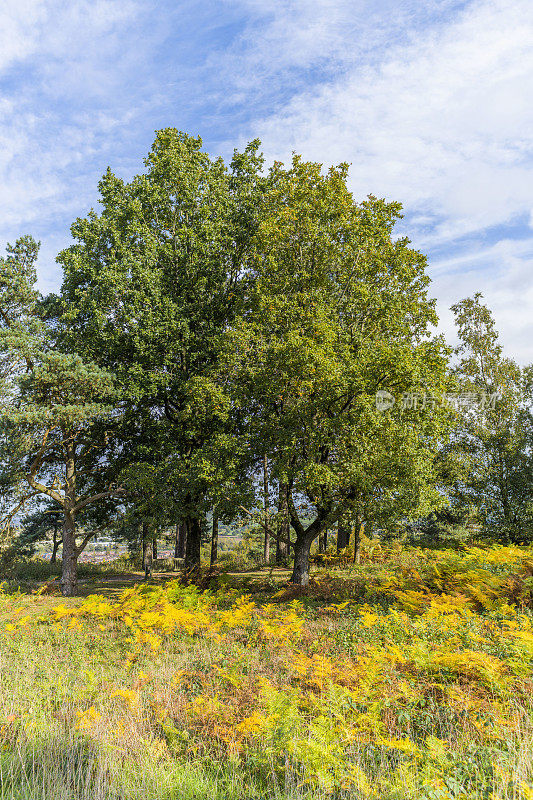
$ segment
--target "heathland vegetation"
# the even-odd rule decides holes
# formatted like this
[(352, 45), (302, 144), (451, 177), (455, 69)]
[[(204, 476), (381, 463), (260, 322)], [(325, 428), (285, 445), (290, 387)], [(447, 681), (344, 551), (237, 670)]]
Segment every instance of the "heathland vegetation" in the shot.
[[(291, 164), (266, 166), (254, 141), (228, 163), (207, 156), (199, 139), (167, 128), (159, 132), (141, 173), (125, 182), (108, 169), (99, 184), (100, 207), (72, 225), (72, 244), (57, 256), (64, 275), (60, 292), (43, 297), (36, 289), (37, 241), (22, 235), (0, 261), (0, 472), (2, 592), (0, 596), (0, 798), (86, 800), (227, 798), (234, 800), (353, 798), (384, 800), (532, 800), (533, 527), (532, 370), (503, 355), (492, 315), (479, 293), (454, 305), (458, 344), (452, 348), (440, 334), (425, 257), (396, 232), (401, 206), (372, 197), (357, 203), (347, 188), (348, 166), (324, 169), (295, 156)], [(107, 551), (116, 558), (105, 565), (84, 564), (84, 554)]]

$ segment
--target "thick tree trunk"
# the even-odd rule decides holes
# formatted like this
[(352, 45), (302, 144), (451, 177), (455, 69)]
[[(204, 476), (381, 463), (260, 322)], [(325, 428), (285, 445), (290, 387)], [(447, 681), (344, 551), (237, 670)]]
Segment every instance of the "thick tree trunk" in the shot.
[(63, 596), (77, 596), (77, 559), (79, 554), (76, 546), (75, 527), (75, 516), (72, 510), (76, 507), (76, 458), (75, 441), (71, 430), (62, 430), (65, 453), (65, 477), (64, 518), (62, 530), (62, 555), (61, 588)]
[(263, 460), (263, 494), (264, 516), (264, 561), (267, 565), (270, 560), (270, 535), (268, 521), (268, 462), (266, 454)]
[(57, 561), (57, 553), (59, 546), (60, 542), (60, 538), (58, 536), (58, 530), (57, 526), (54, 526), (53, 535), (53, 548), (50, 561), (51, 564), (55, 564)]
[(179, 558), (183, 559), (185, 555), (185, 549), (187, 530), (187, 524), (185, 521), (181, 521), (176, 524), (176, 533), (174, 555), (175, 553), (175, 558)]
[(67, 597), (76, 596), (77, 592), (77, 562), (78, 554), (76, 546), (75, 533), (75, 523), (73, 515), (69, 511), (65, 511), (65, 516), (62, 531), (62, 560), (61, 589), (62, 595)]
[(217, 561), (218, 557), (218, 545), (219, 523), (218, 514), (213, 510), (212, 528), (211, 547), (210, 563), (212, 567)]
[(193, 517), (188, 519), (188, 523), (187, 538), (185, 554), (185, 568), (189, 570), (200, 565), (201, 559), (201, 539), (202, 529), (201, 520), (195, 517)]
[(349, 526), (345, 521), (341, 519), (338, 523), (337, 544), (337, 552), (339, 552), (345, 548), (349, 545), (351, 531)]
[(291, 582), (301, 586), (307, 586), (309, 583), (309, 565), (311, 545), (315, 537), (311, 532), (297, 537), (295, 545), (293, 573), (292, 572)]
[(287, 493), (288, 489), (287, 484), (280, 482), (279, 487), (278, 513), (280, 518), (277, 529), (276, 544), (276, 564), (281, 564), (286, 562), (290, 553), (290, 528), (288, 498)]
[(143, 557), (143, 567), (145, 575), (145, 581), (152, 577), (153, 561), (153, 538), (148, 520), (143, 520), (143, 533), (142, 537)]

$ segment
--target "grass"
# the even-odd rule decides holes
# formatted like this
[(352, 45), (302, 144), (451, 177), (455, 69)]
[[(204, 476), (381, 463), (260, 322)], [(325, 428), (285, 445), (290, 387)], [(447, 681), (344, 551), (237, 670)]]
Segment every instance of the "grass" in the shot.
[(531, 604), (532, 551), (522, 548), (472, 549), (462, 552), (366, 547), (361, 567), (333, 563), (314, 573), (310, 588), (302, 593), (283, 586), (286, 573), (266, 571), (222, 577), (219, 586), (206, 593), (171, 580), (135, 586), (130, 579), (97, 586), (98, 596), (65, 600), (41, 594), (4, 593), (0, 598), (0, 798), (55, 800), (190, 800), (326, 800), (531, 800), (533, 796), (533, 640)]

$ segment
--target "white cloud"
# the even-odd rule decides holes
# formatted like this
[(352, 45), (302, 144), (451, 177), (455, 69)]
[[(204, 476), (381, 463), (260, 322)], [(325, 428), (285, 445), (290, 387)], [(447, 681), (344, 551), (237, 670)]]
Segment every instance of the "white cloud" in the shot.
[[(326, 164), (351, 161), (351, 185), (357, 199), (371, 193), (403, 202), (407, 217), (404, 227), (421, 249), (452, 247), (465, 240), (462, 265), (439, 263), (432, 292), (439, 297), (444, 326), (450, 330), (449, 304), (481, 289), (501, 324), (504, 340), (526, 361), (533, 334), (530, 311), (533, 300), (533, 254), (530, 244), (502, 241), (489, 251), (483, 241), (488, 229), (509, 225), (530, 214), (533, 177), (533, 5), (530, 0), (475, 0), (454, 9), (452, 4), (389, 4), (391, 19), (385, 18), (383, 4), (376, 9), (383, 22), (377, 34), (372, 28), (374, 7), (370, 7), (370, 28), (366, 27), (366, 43), (381, 40), (379, 49), (351, 46), (350, 37), (359, 22), (363, 4), (301, 1), (281, 5), (264, 36), (248, 40), (249, 60), (269, 60), (274, 70), (285, 61), (278, 51), (286, 52), (285, 62), (313, 65), (322, 52), (321, 41), (330, 49), (329, 33), (337, 40), (332, 52), (343, 68), (317, 85), (302, 87), (272, 113), (252, 119), (249, 134), (261, 136), (268, 159), (287, 160), (293, 150)], [(288, 9), (302, 13), (304, 31), (294, 54), (291, 48), (291, 30), (297, 19)], [(428, 10), (424, 25), (418, 26), (417, 5)], [(314, 52), (311, 44), (317, 24), (323, 32)], [(249, 6), (263, 6), (261, 0), (249, 0)], [(395, 32), (386, 23), (400, 23)], [(483, 252), (476, 254), (475, 241)], [(306, 24), (305, 8), (311, 14)]]
[(525, 364), (533, 362), (533, 352), (531, 346), (533, 339), (533, 316), (531, 312), (533, 305), (533, 238), (519, 240), (503, 239), (490, 247), (436, 263), (431, 270), (433, 281), (432, 293), (437, 297), (441, 328), (452, 342), (455, 335), (451, 305), (466, 296), (471, 296), (478, 291), (482, 292), (485, 303), (492, 309), (506, 354)]
[(144, 102), (131, 103), (123, 85), (129, 81), (132, 59), (140, 59), (149, 46), (149, 39), (140, 27), (130, 39), (130, 47), (125, 47), (120, 37), (139, 17), (140, 5), (130, 0), (8, 0), (0, 6), (0, 74), (3, 88), (0, 100), (0, 239), (13, 241), (19, 234), (30, 232), (44, 240), (44, 257), (41, 264), (42, 284), (49, 288), (51, 279), (57, 288), (57, 270), (53, 264), (52, 245), (64, 245), (68, 238), (68, 227), (75, 215), (86, 211), (96, 198), (96, 182), (107, 165), (106, 158), (113, 140), (108, 135), (118, 126), (127, 131), (127, 123), (136, 114), (143, 114)]
[(190, 108), (197, 114), (191, 133), (207, 128), (225, 153), (241, 140), (261, 136), (268, 159), (289, 158), (292, 150), (327, 164), (350, 160), (352, 188), (357, 199), (370, 192), (403, 202), (407, 213), (404, 227), (420, 249), (443, 252), (450, 248), (459, 255), (430, 261), (446, 329), (451, 319), (445, 307), (480, 288), (494, 309), (505, 341), (526, 359), (533, 332), (528, 310), (531, 306), (533, 255), (529, 240), (510, 241), (508, 231), (494, 245), (494, 230), (531, 214), (533, 127), (533, 3), (529, 0), (208, 0), (203, 5), (190, 0), (142, 0), (4, 0), (0, 7), (0, 74), (4, 88), (0, 101), (0, 239), (32, 231), (43, 240), (42, 285), (45, 290), (58, 286), (53, 254), (67, 241), (69, 222), (96, 201), (96, 182), (108, 163), (124, 174), (139, 168), (153, 128), (182, 123)]
[[(381, 46), (411, 36), (414, 26), (436, 19), (440, 19), (456, 7), (462, 4), (461, 0), (404, 0), (400, 3), (389, 0), (277, 0), (276, 4), (269, 0), (239, 0), (237, 4), (248, 14), (248, 25), (233, 47), (232, 55), (240, 60), (241, 66), (236, 75), (236, 80), (250, 81), (254, 79), (254, 66), (256, 79), (289, 67), (307, 68), (320, 64), (330, 69), (351, 65), (364, 54), (371, 57)], [(235, 0), (227, 0), (228, 5), (235, 6)]]
[(0, 9), (0, 74), (20, 60), (28, 57), (38, 46), (38, 25), (42, 23), (46, 17), (46, 10), (44, 0), (4, 0)]
[(279, 113), (254, 123), (271, 157), (286, 157), (294, 148), (310, 158), (330, 161), (351, 160), (352, 185), (358, 197), (370, 192), (402, 200), (411, 211), (424, 210), (443, 216), (438, 230), (442, 236), (451, 236), (502, 222), (529, 207), (531, 194), (533, 130), (533, 106), (528, 100), (533, 89), (533, 5), (530, 0), (472, 3), (465, 12), (445, 26), (420, 32), (418, 41), (386, 51), (378, 64), (355, 64), (342, 78), (298, 94)]

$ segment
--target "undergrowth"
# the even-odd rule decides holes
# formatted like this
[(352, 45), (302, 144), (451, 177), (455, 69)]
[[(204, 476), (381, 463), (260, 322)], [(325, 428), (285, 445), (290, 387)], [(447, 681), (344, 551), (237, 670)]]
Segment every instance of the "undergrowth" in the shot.
[(533, 800), (532, 707), (533, 616), (530, 609), (533, 554), (526, 548), (465, 549), (465, 551), (367, 550), (361, 567), (329, 567), (314, 574), (310, 589), (296, 598), (294, 590), (282, 588), (268, 597), (243, 595), (234, 581), (224, 581), (218, 590), (204, 591), (172, 581), (161, 587), (145, 584), (126, 589), (115, 599), (93, 596), (77, 604), (60, 603), (46, 611), (41, 596), (1, 595), (0, 605), (5, 630), (0, 634), (0, 797), (84, 800), (146, 798), (228, 798), (235, 800), (303, 799), (421, 800)]

